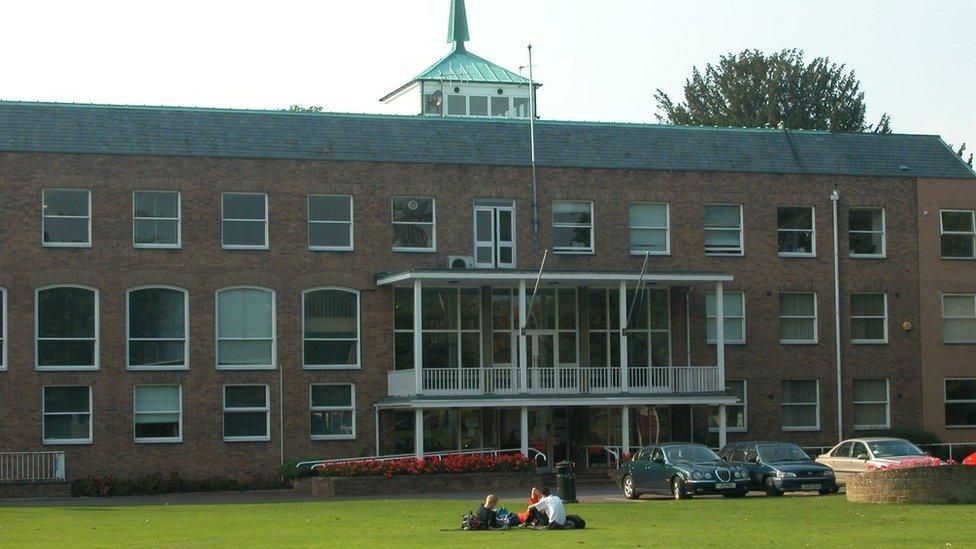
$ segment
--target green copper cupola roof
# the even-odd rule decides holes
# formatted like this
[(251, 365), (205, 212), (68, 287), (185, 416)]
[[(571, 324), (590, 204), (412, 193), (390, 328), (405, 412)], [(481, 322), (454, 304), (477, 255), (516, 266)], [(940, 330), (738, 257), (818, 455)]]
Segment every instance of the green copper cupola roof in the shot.
[(447, 42), (455, 44), (455, 48), (460, 49), (464, 49), (464, 43), (470, 39), (469, 34), (464, 0), (451, 0), (451, 6), (448, 27), (448, 35)]

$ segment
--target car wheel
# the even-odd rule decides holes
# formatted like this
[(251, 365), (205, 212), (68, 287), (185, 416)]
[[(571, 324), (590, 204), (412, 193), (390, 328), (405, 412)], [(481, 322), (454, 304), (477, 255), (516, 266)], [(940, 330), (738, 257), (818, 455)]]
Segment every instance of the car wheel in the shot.
[(676, 476), (672, 478), (671, 485), (672, 495), (675, 500), (691, 499), (692, 495), (686, 492), (683, 485), (684, 484), (683, 480), (680, 476)]
[(776, 488), (772, 477), (767, 477), (764, 484), (767, 496), (782, 496), (783, 492)]
[(632, 477), (630, 475), (626, 475), (623, 479), (622, 484), (624, 496), (628, 499), (638, 499), (641, 495), (636, 491)]
[(833, 489), (831, 488), (821, 488), (819, 491), (819, 495), (824, 496), (829, 495), (833, 493)]

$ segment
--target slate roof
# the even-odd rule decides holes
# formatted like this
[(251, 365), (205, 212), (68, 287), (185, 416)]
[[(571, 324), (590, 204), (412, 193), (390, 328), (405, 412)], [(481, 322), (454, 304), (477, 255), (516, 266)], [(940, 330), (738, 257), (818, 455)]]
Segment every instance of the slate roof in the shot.
[[(0, 102), (0, 151), (192, 157), (253, 158), (440, 164), (529, 166), (529, 126), (526, 120), (253, 111), (216, 109), (9, 102)], [(838, 175), (976, 179), (976, 175), (938, 136), (918, 135), (835, 134), (810, 131), (796, 132), (588, 122), (539, 121), (536, 126), (538, 165), (550, 167)]]

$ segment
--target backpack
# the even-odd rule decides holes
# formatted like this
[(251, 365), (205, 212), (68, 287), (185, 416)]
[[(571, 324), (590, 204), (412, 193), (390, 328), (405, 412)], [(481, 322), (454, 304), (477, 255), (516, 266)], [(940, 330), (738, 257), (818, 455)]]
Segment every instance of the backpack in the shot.
[(572, 525), (571, 527), (575, 529), (582, 529), (586, 527), (586, 523), (584, 519), (578, 515), (572, 514), (574, 515), (567, 515), (566, 520), (566, 526)]
[(471, 512), (470, 512), (462, 516), (461, 523), (461, 530), (465, 531), (472, 530), (477, 530), (482, 529), (483, 526), (480, 520)]

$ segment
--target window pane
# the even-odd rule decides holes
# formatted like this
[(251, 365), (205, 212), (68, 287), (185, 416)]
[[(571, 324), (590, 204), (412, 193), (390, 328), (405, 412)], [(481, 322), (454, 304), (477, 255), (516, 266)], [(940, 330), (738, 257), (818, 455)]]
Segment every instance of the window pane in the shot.
[(304, 364), (310, 366), (316, 365), (320, 366), (329, 365), (354, 365), (358, 363), (357, 346), (357, 340), (336, 340), (332, 341), (312, 340), (306, 340), (304, 343)]
[(95, 292), (84, 288), (66, 287), (58, 287), (42, 290), (37, 293), (38, 319), (38, 335), (42, 338), (94, 338), (95, 332)]
[(648, 366), (650, 354), (650, 342), (648, 332), (628, 332), (627, 344), (628, 342), (628, 363), (631, 368), (642, 367)]
[(782, 406), (782, 425), (785, 427), (815, 427), (817, 424), (817, 410), (816, 406), (811, 405), (809, 406)]
[(466, 102), (466, 96), (462, 95), (452, 95), (447, 96), (447, 113), (450, 115), (467, 115)]
[(851, 316), (866, 316), (885, 317), (885, 298), (884, 294), (851, 294)]
[(974, 232), (973, 218), (974, 214), (968, 211), (958, 212), (943, 211), (941, 214), (943, 231), (960, 232)]
[(596, 329), (606, 329), (607, 325), (607, 295), (605, 290), (588, 290), (588, 315), (589, 327), (591, 330)]
[(950, 234), (941, 236), (941, 255), (944, 257), (957, 257), (968, 258), (973, 257), (976, 252), (974, 249), (974, 240), (973, 236), (967, 235), (958, 235)]
[(853, 402), (883, 402), (887, 401), (887, 384), (886, 380), (880, 379), (878, 380), (854, 380), (854, 388)]
[(741, 245), (741, 232), (738, 230), (706, 230), (705, 235), (705, 241), (706, 247), (715, 251), (720, 251), (723, 249), (738, 250)]
[[(741, 228), (741, 208), (737, 205), (705, 205), (705, 226), (708, 228)], [(736, 232), (730, 232), (730, 234), (739, 234)]]
[(90, 414), (84, 414), (56, 415), (44, 415), (44, 439), (55, 440), (88, 439), (90, 431)]
[(592, 220), (591, 217), (591, 204), (588, 202), (553, 202), (554, 222), (558, 224), (566, 223), (571, 224), (590, 224)]
[(458, 328), (459, 315), (457, 290), (452, 288), (431, 288), (422, 290), (422, 326), (424, 330), (454, 330)]
[(971, 295), (945, 295), (943, 298), (943, 317), (976, 317), (976, 298)]
[(422, 338), (424, 362), (423, 367), (427, 368), (450, 367), (456, 367), (460, 365), (460, 361), (458, 345), (458, 332), (451, 332), (449, 333), (424, 333)]
[(83, 341), (38, 340), (38, 366), (44, 367), (67, 366), (95, 366), (95, 344), (93, 340)]
[(777, 213), (778, 229), (799, 229), (812, 230), (813, 223), (812, 220), (812, 209), (808, 207), (779, 207)]
[(156, 367), (169, 366), (185, 366), (185, 342), (181, 340), (132, 341), (130, 341), (129, 346), (129, 366), (152, 366)]
[(963, 379), (959, 380), (945, 380), (946, 396), (946, 400), (976, 400), (976, 379)]
[(260, 194), (223, 194), (223, 219), (252, 220), (265, 220), (266, 195)]
[(970, 319), (943, 319), (943, 342), (948, 343), (959, 343), (976, 342), (976, 320)]
[(481, 365), (480, 334), (478, 333), (466, 332), (461, 334), (461, 360), (460, 365), (466, 367), (477, 367)]
[(561, 248), (568, 248), (587, 249), (591, 248), (591, 229), (588, 227), (554, 227), (554, 247)]
[(559, 362), (563, 364), (576, 364), (577, 360), (576, 351), (576, 332), (564, 332), (559, 334)]
[(504, 330), (511, 329), (513, 320), (513, 301), (512, 293), (507, 290), (493, 290), (492, 295), (492, 328), (497, 330), (504, 329)]
[(885, 338), (885, 328), (883, 319), (852, 319), (852, 338), (856, 340), (872, 340), (883, 341)]
[(849, 229), (852, 231), (882, 231), (883, 227), (881, 210), (875, 209), (859, 209), (849, 211)]
[(778, 251), (781, 253), (803, 253), (808, 254), (813, 253), (812, 232), (784, 232), (780, 231), (778, 235)]
[(135, 397), (134, 410), (136, 413), (147, 412), (171, 412), (180, 410), (180, 390), (178, 386), (137, 386), (135, 389)]
[(272, 342), (263, 340), (248, 341), (242, 340), (223, 340), (218, 343), (218, 365), (223, 366), (272, 366)]
[(481, 324), (481, 296), (480, 289), (474, 288), (462, 288), (460, 291), (460, 328), (463, 330), (480, 330)]
[(265, 237), (265, 228), (266, 226), (264, 221), (223, 221), (222, 225), (223, 229), (223, 244), (226, 246), (263, 246), (266, 244)]
[(413, 290), (408, 288), (394, 288), (394, 327), (398, 330), (404, 329), (411, 330), (413, 327)]
[(351, 225), (347, 224), (325, 223), (309, 223), (309, 245), (313, 247), (347, 247), (351, 246)]
[(89, 218), (60, 218), (44, 217), (44, 243), (86, 243), (90, 241), (88, 232), (89, 224)]
[(631, 250), (643, 252), (667, 252), (667, 231), (664, 229), (631, 229), (630, 234)]
[(309, 221), (338, 221), (347, 222), (351, 221), (351, 197), (347, 196), (309, 196)]
[(576, 293), (572, 290), (559, 290), (557, 298), (558, 302), (559, 317), (558, 322), (558, 329), (567, 330), (576, 330), (576, 317), (577, 313), (576, 306)]
[(491, 116), (495, 117), (502, 116), (509, 116), (510, 102), (508, 97), (491, 97)]
[(143, 414), (135, 416), (135, 437), (138, 439), (177, 439), (181, 436), (180, 433), (179, 414)]
[(854, 404), (853, 408), (854, 416), (854, 425), (861, 426), (882, 426), (887, 425), (888, 421), (887, 414), (887, 404)]
[(394, 354), (394, 362), (395, 370), (400, 370), (413, 369), (414, 364), (413, 332), (409, 333), (396, 333), (394, 336), (395, 343)]
[(352, 423), (353, 411), (313, 411), (311, 414), (311, 434), (315, 436), (349, 436), (353, 435)]
[(793, 294), (789, 293), (780, 294), (780, 316), (805, 316), (812, 317), (815, 313), (815, 303), (814, 294), (802, 293)]
[(667, 204), (655, 204), (633, 203), (629, 205), (630, 213), (630, 227), (654, 227), (656, 228), (667, 227)]
[(149, 288), (129, 292), (129, 338), (139, 338), (179, 339), (185, 337), (185, 294), (178, 290), (159, 288)]
[(160, 191), (138, 191), (134, 193), (134, 213), (135, 217), (151, 217), (174, 218), (179, 217), (178, 192)]
[(433, 248), (433, 225), (426, 224), (422, 225), (412, 224), (393, 224), (393, 246), (396, 248)]
[(946, 427), (972, 426), (976, 426), (976, 403), (945, 403)]
[(179, 221), (175, 220), (137, 219), (134, 222), (134, 240), (135, 244), (178, 244), (178, 229)]
[(393, 197), (393, 222), (418, 222), (433, 223), (433, 198), (428, 198)]
[(481, 96), (473, 96), (469, 98), (469, 116), (488, 116), (488, 98)]
[(224, 412), (224, 437), (265, 437), (268, 435), (267, 430), (267, 412)]
[(238, 408), (243, 407), (248, 408), (267, 407), (267, 388), (264, 386), (225, 386), (225, 408)]
[(42, 208), (44, 216), (89, 216), (89, 190), (76, 189), (74, 190), (43, 190), (43, 203)]
[(493, 364), (504, 365), (513, 364), (512, 349), (512, 339), (510, 334), (506, 332), (504, 333), (493, 333)]
[(313, 385), (311, 388), (311, 407), (332, 407), (353, 406), (352, 399), (352, 385)]
[(817, 383), (813, 380), (803, 380), (799, 381), (782, 381), (782, 402), (787, 403), (813, 403), (817, 402)]
[(670, 347), (669, 333), (659, 332), (653, 332), (651, 335), (651, 352), (652, 366), (659, 367), (671, 366)]
[(273, 319), (274, 309), (272, 293), (264, 290), (243, 288), (224, 290), (218, 293), (218, 337), (246, 339), (255, 338), (265, 338), (269, 339), (273, 337)]
[(305, 331), (304, 338), (356, 338), (358, 333), (358, 295), (352, 292), (340, 290), (319, 290), (305, 293), (304, 299)]
[(852, 254), (865, 255), (879, 255), (883, 253), (883, 235), (880, 233), (850, 233), (849, 240), (850, 251)]
[(89, 404), (89, 388), (86, 386), (74, 386), (70, 387), (48, 387), (44, 388), (44, 413), (79, 412), (86, 413), (90, 411)]

